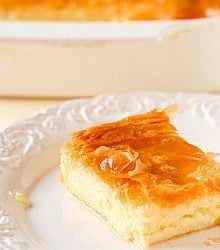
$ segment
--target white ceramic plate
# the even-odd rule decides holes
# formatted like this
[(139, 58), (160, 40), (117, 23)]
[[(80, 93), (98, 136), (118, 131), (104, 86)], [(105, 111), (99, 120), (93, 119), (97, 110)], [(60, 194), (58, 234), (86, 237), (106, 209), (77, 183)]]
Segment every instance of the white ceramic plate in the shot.
[[(93, 99), (84, 99), (66, 102), (59, 106), (50, 108), (40, 112), (31, 118), (13, 125), (0, 134), (0, 250), (24, 250), (29, 249), (62, 250), (107, 250), (136, 249), (133, 245), (119, 240), (110, 231), (108, 226), (94, 214), (77, 202), (72, 200), (67, 194), (59, 180), (59, 171), (58, 167), (60, 147), (70, 134), (73, 131), (95, 124), (107, 121), (111, 121), (131, 114), (145, 112), (155, 107), (163, 107), (175, 103), (179, 106), (179, 112), (172, 121), (186, 139), (199, 146), (206, 151), (220, 152), (220, 96), (203, 94), (195, 95), (138, 92), (128, 94), (99, 96)], [(152, 247), (153, 250), (172, 249), (183, 249), (204, 250), (208, 247), (203, 243), (206, 239), (220, 236), (220, 231), (218, 227), (184, 236)], [(25, 209), (12, 198), (7, 195), (9, 191), (29, 193), (29, 198), (33, 205), (31, 208)], [(215, 244), (207, 249), (214, 250), (220, 249), (220, 245)]]

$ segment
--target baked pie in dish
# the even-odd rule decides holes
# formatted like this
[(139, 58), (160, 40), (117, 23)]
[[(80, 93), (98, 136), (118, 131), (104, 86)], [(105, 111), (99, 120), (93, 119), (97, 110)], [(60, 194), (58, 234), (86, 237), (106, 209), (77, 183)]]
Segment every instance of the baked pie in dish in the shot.
[(149, 113), (131, 116), (118, 121), (93, 127), (74, 133), (71, 138), (62, 149), (60, 162), (62, 180), (69, 193), (90, 207), (104, 218), (121, 238), (132, 241), (143, 249), (147, 249), (148, 245), (180, 235), (210, 227), (219, 223), (220, 219), (220, 166), (215, 160), (215, 155), (211, 153), (206, 153), (196, 146), (189, 143), (180, 136), (170, 121), (166, 111), (153, 110)]
[(0, 0), (0, 19), (16, 19), (39, 20), (136, 20), (159, 19), (171, 19), (194, 18), (216, 15), (220, 9), (220, 0), (145, 0), (70, 0)]

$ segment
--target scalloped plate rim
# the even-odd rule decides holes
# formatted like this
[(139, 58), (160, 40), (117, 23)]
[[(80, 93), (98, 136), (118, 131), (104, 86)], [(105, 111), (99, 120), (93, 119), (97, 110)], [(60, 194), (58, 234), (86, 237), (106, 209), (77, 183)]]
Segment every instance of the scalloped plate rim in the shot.
[[(7, 164), (4, 163), (4, 145), (6, 149), (10, 143), (8, 139), (15, 139), (15, 148), (21, 146), (23, 142), (16, 138), (17, 128), (22, 125), (24, 128), (22, 135), (26, 139), (25, 135), (30, 139), (33, 135), (38, 142), (46, 140), (44, 136), (48, 136), (41, 131), (42, 133), (37, 134), (37, 127), (42, 125), (46, 128), (54, 128), (53, 126), (58, 124), (59, 125), (63, 126), (62, 120), (59, 124), (59, 120), (62, 116), (71, 120), (72, 118), (76, 123), (76, 118), (79, 119), (78, 123), (84, 123), (83, 126), (88, 126), (94, 123), (94, 121), (87, 120), (80, 116), (78, 117), (75, 109), (71, 110), (69, 108), (77, 104), (83, 103), (83, 108), (86, 108), (86, 105), (95, 106), (91, 108), (97, 108), (98, 106), (107, 105), (108, 108), (109, 103), (105, 104), (97, 105), (101, 101), (106, 100), (110, 102), (109, 108), (111, 109), (111, 102), (113, 99), (113, 103), (116, 99), (119, 103), (116, 105), (121, 105), (120, 101), (126, 98), (137, 98), (133, 100), (137, 100), (142, 96), (154, 99), (156, 97), (168, 100), (182, 98), (190, 101), (189, 106), (193, 103), (195, 98), (201, 99), (214, 100), (211, 105), (215, 105), (216, 100), (220, 103), (220, 96), (215, 94), (197, 93), (199, 94), (176, 93), (152, 92), (142, 91), (136, 91), (123, 94), (110, 94), (100, 95), (93, 98), (86, 98), (69, 100), (64, 102), (59, 105), (55, 105), (41, 110), (35, 113), (32, 117), (15, 123), (3, 130), (0, 134), (0, 146), (3, 146), (0, 149), (0, 170), (3, 164), (3, 171), (7, 168)], [(10, 218), (7, 211), (1, 205), (6, 201), (5, 205), (9, 203), (8, 202), (3, 195), (0, 199), (0, 218), (3, 224), (0, 223), (0, 233), (1, 231), (1, 226), (8, 225), (12, 226), (14, 220)], [(21, 238), (25, 237), (25, 233), (13, 228), (9, 230), (12, 235), (10, 239), (15, 246), (19, 246), (19, 243), (22, 247), (22, 250), (26, 248), (26, 241)], [(22, 162), (18, 162), (18, 166), (15, 167), (15, 169), (9, 169), (10, 174), (14, 171), (22, 171), (19, 168)], [(31, 234), (29, 240), (34, 247), (35, 244), (35, 249), (40, 249), (37, 247), (37, 242), (34, 241)], [(147, 108), (144, 105), (142, 108), (143, 103), (139, 102), (140, 106), (137, 106), (137, 109), (144, 110)], [(33, 151), (28, 151), (28, 149), (25, 149), (24, 154), (29, 155)], [(52, 121), (48, 120), (50, 113), (52, 113), (51, 117)], [(71, 131), (72, 129), (66, 127), (67, 131)], [(10, 135), (15, 135), (15, 138), (11, 138)], [(2, 239), (0, 235), (0, 248)], [(215, 109), (219, 112), (219, 106)], [(100, 108), (97, 112), (103, 112)], [(147, 104), (151, 105), (150, 100)], [(33, 145), (31, 146), (36, 147), (32, 141)], [(67, 113), (71, 111), (73, 114)], [(55, 119), (54, 125), (53, 123), (53, 119)], [(13, 207), (17, 206), (13, 203)], [(211, 120), (206, 120), (211, 123)], [(30, 128), (34, 129), (32, 132)], [(1, 171), (0, 173), (0, 180), (1, 178)], [(95, 116), (96, 112), (92, 115)], [(83, 112), (87, 112), (84, 109)], [(7, 157), (7, 152), (5, 152), (5, 153)], [(59, 138), (59, 140), (64, 140)], [(125, 112), (126, 114), (126, 107)], [(100, 119), (100, 117), (97, 118)]]

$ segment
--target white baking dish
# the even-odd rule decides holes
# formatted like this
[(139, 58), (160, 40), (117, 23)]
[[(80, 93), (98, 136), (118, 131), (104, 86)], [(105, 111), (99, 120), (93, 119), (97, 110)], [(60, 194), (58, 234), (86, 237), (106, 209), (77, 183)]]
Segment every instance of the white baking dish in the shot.
[(114, 22), (86, 22), (82, 23), (76, 22), (13, 22), (1, 21), (0, 26), (0, 95), (37, 96), (59, 96), (90, 95), (105, 92), (115, 92), (139, 89), (171, 91), (220, 91), (219, 59), (220, 55), (220, 18), (208, 18), (183, 21)]
[(145, 39), (154, 38), (159, 36), (167, 31), (167, 29), (188, 28), (209, 26), (214, 24), (219, 21), (220, 18), (205, 18), (201, 19), (186, 20), (174, 21), (150, 21), (104, 22), (46, 22), (8, 21), (1, 21), (0, 28), (0, 38), (13, 39), (34, 39), (43, 40), (47, 39), (58, 40), (69, 39), (78, 40), (87, 39), (91, 40), (98, 39), (104, 40), (105, 39)]

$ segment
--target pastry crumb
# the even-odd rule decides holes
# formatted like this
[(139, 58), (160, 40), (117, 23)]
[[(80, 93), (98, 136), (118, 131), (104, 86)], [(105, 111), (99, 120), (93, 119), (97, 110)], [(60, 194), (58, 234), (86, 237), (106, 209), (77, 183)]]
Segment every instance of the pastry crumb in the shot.
[(9, 191), (8, 195), (14, 199), (21, 205), (26, 208), (31, 207), (32, 205), (32, 203), (28, 200), (24, 194), (25, 193), (19, 192), (17, 192)]
[(215, 237), (211, 238), (208, 238), (204, 243), (206, 244), (204, 245), (211, 246), (215, 244), (220, 244), (220, 237)]

